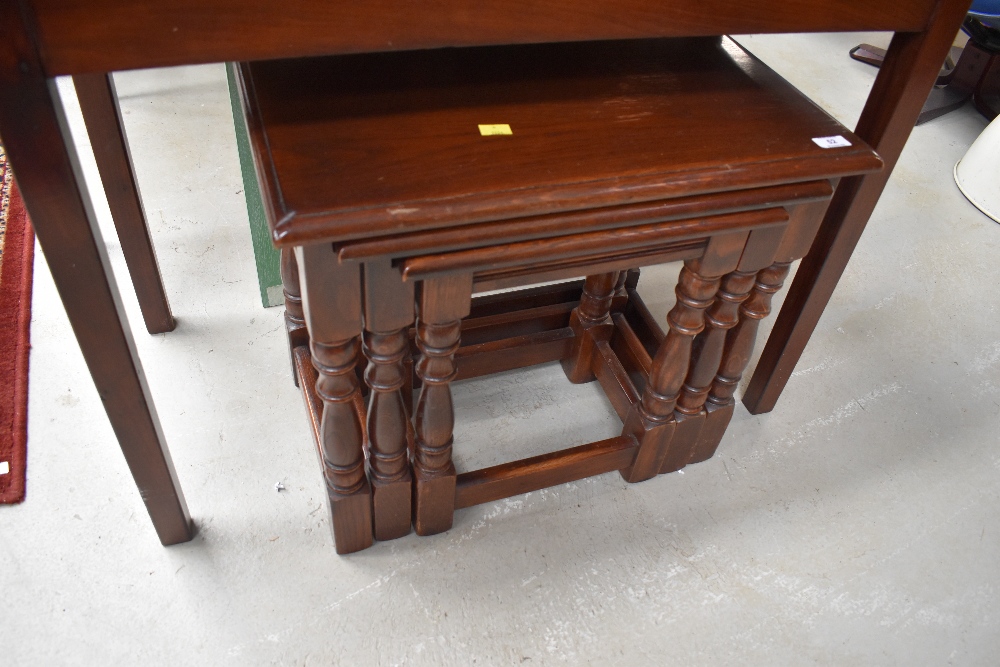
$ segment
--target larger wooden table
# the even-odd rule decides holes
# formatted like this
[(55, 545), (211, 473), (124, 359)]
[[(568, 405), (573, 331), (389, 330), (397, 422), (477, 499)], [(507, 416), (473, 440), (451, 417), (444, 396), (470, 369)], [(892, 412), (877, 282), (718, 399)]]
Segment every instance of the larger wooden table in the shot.
[[(892, 170), (969, 5), (969, 0), (898, 0), (887, 4), (856, 0), (772, 0), (750, 3), (740, 0), (530, 0), (482, 0), (474, 4), (457, 0), (348, 2), (340, 0), (301, 0), (295, 3), (252, 3), (236, 0), (3, 0), (0, 4), (0, 132), (58, 290), (114, 430), (162, 544), (191, 540), (193, 529), (110, 270), (53, 78), (147, 67), (450, 46), (754, 33), (880, 30), (896, 32), (855, 132), (886, 161), (883, 172), (842, 179), (809, 255), (802, 262), (744, 398), (750, 412), (766, 412), (773, 407), (837, 283)], [(167, 330), (173, 326), (137, 202), (124, 144), (104, 144), (121, 169), (105, 188), (121, 190), (113, 210), (126, 253), (147, 254), (146, 261), (129, 262), (149, 331)]]

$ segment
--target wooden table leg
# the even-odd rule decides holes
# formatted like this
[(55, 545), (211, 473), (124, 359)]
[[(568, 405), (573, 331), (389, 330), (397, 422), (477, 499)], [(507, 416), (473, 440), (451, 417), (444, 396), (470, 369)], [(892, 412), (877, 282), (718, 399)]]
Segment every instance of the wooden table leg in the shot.
[(309, 332), (313, 365), (318, 373), (316, 391), (323, 405), (318, 432), (319, 446), (327, 489), (331, 521), (337, 553), (345, 554), (368, 548), (373, 542), (372, 513), (372, 490), (366, 475), (363, 449), (364, 431), (356, 403), (360, 397), (359, 383), (355, 370), (359, 356), (362, 328), (360, 266), (352, 262), (340, 265), (329, 244), (295, 248), (302, 292), (305, 319)]
[(414, 320), (414, 286), (412, 282), (403, 282), (400, 271), (392, 266), (387, 259), (364, 264), (364, 352), (370, 363), (364, 376), (371, 391), (368, 415), (369, 465), (373, 493), (375, 536), (378, 540), (394, 539), (408, 534), (411, 528), (412, 478), (409, 460), (409, 408), (403, 397), (406, 371), (405, 359), (409, 354), (408, 331)]
[(632, 435), (638, 440), (639, 447), (633, 463), (621, 471), (622, 477), (629, 482), (643, 481), (658, 474), (669, 451), (676, 427), (674, 412), (682, 384), (688, 373), (693, 340), (704, 328), (705, 311), (713, 302), (720, 285), (722, 276), (736, 268), (748, 238), (748, 231), (712, 237), (702, 258), (686, 261), (680, 275), (676, 290), (677, 302), (667, 316), (669, 329), (653, 360), (648, 380), (639, 403), (633, 406), (625, 421), (622, 435)]
[[(702, 432), (709, 428), (709, 415), (715, 404), (706, 404), (714, 380), (724, 360), (727, 366), (732, 364), (731, 355), (726, 357), (728, 332), (740, 323), (740, 308), (750, 295), (757, 273), (771, 264), (785, 234), (786, 227), (773, 227), (752, 231), (736, 268), (724, 277), (714, 302), (706, 314), (706, 328), (694, 341), (690, 370), (681, 391), (675, 411), (677, 425), (672, 443), (660, 469), (661, 474), (679, 470), (689, 463), (698, 462), (714, 454), (714, 446), (706, 457), (698, 448)], [(746, 357), (739, 368), (740, 376), (750, 357)], [(719, 439), (729, 422), (727, 417), (719, 432)], [(728, 416), (733, 413), (730, 400)]]
[(72, 76), (93, 151), (126, 262), (148, 332), (154, 334), (172, 331), (176, 325), (169, 307), (136, 181), (135, 175), (112, 74), (96, 73)]
[(456, 374), (455, 354), (460, 344), (461, 319), (470, 313), (472, 286), (472, 274), (462, 274), (425, 280), (421, 287), (419, 315), (417, 327), (417, 343), (421, 354), (415, 370), (422, 383), (415, 414), (416, 440), (414, 458), (414, 520), (416, 532), (421, 535), (435, 534), (451, 529), (455, 505), (456, 471), (451, 459), (454, 413), (450, 385)]
[(91, 207), (54, 79), (46, 79), (17, 2), (0, 2), (0, 129), (17, 181), (67, 315), (136, 484), (163, 545), (190, 541), (194, 532), (135, 348)]
[(793, 261), (800, 258), (809, 248), (826, 211), (827, 202), (820, 201), (794, 207), (790, 213), (790, 222), (783, 234), (769, 240), (765, 236), (755, 252), (749, 252), (754, 240), (754, 233), (736, 271), (725, 278), (723, 290), (731, 293), (731, 303), (738, 307), (738, 317), (726, 333), (722, 356), (714, 377), (710, 379), (707, 394), (704, 398), (705, 417), (704, 424), (694, 442), (686, 463), (698, 463), (713, 456), (722, 439), (734, 413), (735, 405), (734, 394), (752, 355), (760, 322), (770, 314), (772, 296), (781, 289)]
[(611, 325), (610, 312), (613, 298), (618, 290), (624, 286), (624, 279), (619, 286), (619, 275), (625, 277), (625, 272), (612, 272), (587, 276), (579, 306), (572, 311), (570, 325), (575, 334), (571, 355), (562, 361), (562, 367), (568, 379), (574, 383), (582, 383), (591, 381), (596, 377), (591, 369), (593, 356), (596, 349), (596, 342), (594, 337), (586, 334), (588, 330), (603, 324)]
[(291, 361), (293, 380), (295, 386), (299, 386), (299, 380), (296, 370), (294, 355), (295, 347), (309, 344), (308, 330), (305, 323), (302, 300), (298, 265), (294, 250), (290, 248), (281, 248), (280, 253), (280, 274), (283, 287), (283, 293), (285, 309), (284, 316), (286, 335)]
[(744, 404), (751, 413), (758, 414), (772, 410), (815, 328), (859, 240), (931, 89), (969, 5), (968, 0), (945, 0), (939, 4), (939, 15), (928, 30), (920, 33), (895, 33), (855, 132), (862, 139), (875, 149), (885, 162), (885, 170), (875, 174), (844, 179), (837, 190), (815, 242), (799, 268), (743, 398)]

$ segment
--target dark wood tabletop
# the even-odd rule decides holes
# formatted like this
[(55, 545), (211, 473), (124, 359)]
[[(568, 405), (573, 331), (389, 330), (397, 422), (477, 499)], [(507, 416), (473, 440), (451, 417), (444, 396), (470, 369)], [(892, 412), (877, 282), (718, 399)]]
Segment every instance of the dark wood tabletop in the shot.
[[(335, 241), (561, 211), (571, 201), (575, 208), (613, 205), (859, 174), (882, 166), (865, 144), (728, 38), (677, 38), (482, 47), (352, 55), (250, 63), (245, 67), (252, 139), (269, 161), (259, 167), (272, 181), (267, 188), (284, 209), (268, 211), (275, 243), (283, 246), (326, 240)], [(810, 138), (842, 136), (847, 146), (822, 148)], [(512, 134), (483, 136), (480, 125), (499, 124)]]
[(776, 32), (887, 30), (896, 32), (855, 133), (882, 157), (887, 167), (879, 173), (842, 179), (810, 254), (803, 260), (743, 401), (753, 413), (771, 409), (828, 301), (871, 214), (969, 6), (969, 0), (900, 0), (878, 4), (860, 0), (701, 0), (483, 0), (473, 3), (460, 0), (378, 0), (362, 3), (339, 0), (299, 0), (283, 3), (248, 3), (243, 0), (1, 0), (0, 5), (0, 132), (55, 282), (113, 428), (161, 542), (171, 544), (190, 540), (194, 532), (122, 308), (55, 86), (54, 76), (161, 66), (443, 47)]

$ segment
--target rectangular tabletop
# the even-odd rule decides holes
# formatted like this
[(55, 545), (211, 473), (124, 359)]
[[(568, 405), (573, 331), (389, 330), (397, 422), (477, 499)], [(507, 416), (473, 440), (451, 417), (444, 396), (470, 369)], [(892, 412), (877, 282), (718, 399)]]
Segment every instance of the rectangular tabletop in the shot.
[(189, 540), (194, 533), (110, 272), (52, 76), (228, 60), (250, 60), (352, 52), (470, 45), (763, 32), (882, 29), (896, 32), (856, 130), (884, 158), (886, 166), (880, 173), (842, 180), (810, 255), (803, 261), (743, 401), (753, 413), (771, 410), (850, 257), (969, 6), (969, 0), (903, 0), (881, 4), (857, 0), (771, 0), (750, 3), (731, 0), (490, 0), (483, 2), (380, 0), (365, 3), (324, 0), (297, 0), (291, 3), (248, 3), (242, 0), (11, 0), (0, 3), (0, 129), (34, 226), (81, 349), (159, 537), (164, 545)]
[(913, 32), (924, 30), (935, 13), (935, 0), (896, 0), (880, 3), (863, 0), (625, 0), (399, 0), (293, 0), (289, 2), (250, 2), (239, 0), (24, 0), (33, 7), (35, 31), (50, 75), (162, 66), (190, 63), (271, 59), (301, 56), (477, 45), (777, 32), (810, 32), (856, 30), (891, 30)]
[[(275, 242), (286, 245), (388, 234), (522, 216), (858, 174), (879, 169), (881, 161), (868, 146), (729, 39), (695, 38), (446, 49), (251, 63), (242, 68), (249, 122)], [(842, 136), (839, 147), (820, 147), (813, 138)]]

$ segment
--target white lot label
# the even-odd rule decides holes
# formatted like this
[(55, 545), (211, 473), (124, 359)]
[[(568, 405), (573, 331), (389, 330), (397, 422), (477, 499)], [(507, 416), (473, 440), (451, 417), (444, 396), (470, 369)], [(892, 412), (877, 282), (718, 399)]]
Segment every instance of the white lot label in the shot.
[(816, 138), (812, 138), (812, 141), (820, 147), (825, 149), (830, 148), (851, 146), (850, 142), (841, 135)]
[(2, 461), (4, 462), (0, 462), (0, 475), (4, 475), (9, 473), (10, 469), (9, 463), (6, 461)]

